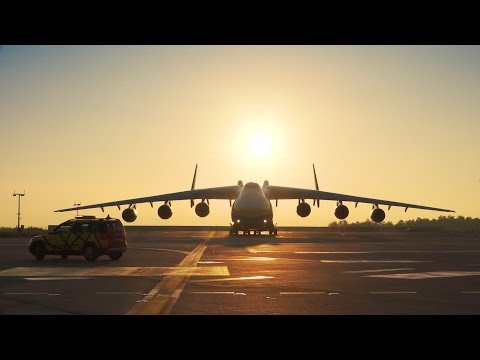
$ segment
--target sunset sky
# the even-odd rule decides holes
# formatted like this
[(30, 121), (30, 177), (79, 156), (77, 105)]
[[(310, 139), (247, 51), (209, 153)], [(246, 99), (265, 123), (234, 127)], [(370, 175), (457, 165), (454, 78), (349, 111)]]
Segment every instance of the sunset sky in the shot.
[[(480, 217), (480, 46), (0, 46), (0, 226), (14, 227), (17, 223), (17, 198), (12, 196), (14, 190), (27, 192), (22, 199), (22, 225), (45, 227), (72, 218), (76, 213), (53, 213), (57, 209), (71, 207), (76, 202), (88, 204), (189, 190), (194, 169), (198, 162), (197, 188), (234, 185), (240, 180), (314, 189), (312, 162), (316, 167), (320, 190), (450, 209), (463, 216)], [(227, 225), (230, 221), (229, 201), (211, 200), (210, 216), (202, 219), (196, 216), (188, 201), (173, 202), (172, 219), (162, 220), (157, 215), (158, 204), (139, 204), (136, 225)], [(324, 201), (305, 219), (296, 215), (296, 200), (284, 200), (274, 210), (274, 221), (279, 225), (325, 226), (334, 220), (335, 203)], [(393, 207), (387, 214), (386, 222), (453, 214)], [(356, 208), (350, 206), (349, 222), (364, 221), (369, 217), (371, 206), (363, 203)], [(111, 206), (104, 213), (121, 219), (121, 211)], [(95, 209), (80, 212), (100, 216), (103, 212)]]

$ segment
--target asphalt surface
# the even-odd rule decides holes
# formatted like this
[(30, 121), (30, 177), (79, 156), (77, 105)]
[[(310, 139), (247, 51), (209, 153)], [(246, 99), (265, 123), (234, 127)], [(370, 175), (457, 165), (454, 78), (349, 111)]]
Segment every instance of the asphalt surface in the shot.
[(176, 314), (289, 314), (480, 314), (480, 234), (348, 232), (344, 233), (301, 231), (280, 231), (278, 236), (243, 236), (231, 237), (222, 231), (133, 231), (127, 233), (129, 249), (120, 260), (113, 261), (104, 255), (92, 263), (79, 256), (71, 256), (64, 261), (58, 256), (46, 256), (43, 261), (36, 261), (28, 251), (28, 238), (0, 238), (0, 314), (127, 314), (131, 315)]

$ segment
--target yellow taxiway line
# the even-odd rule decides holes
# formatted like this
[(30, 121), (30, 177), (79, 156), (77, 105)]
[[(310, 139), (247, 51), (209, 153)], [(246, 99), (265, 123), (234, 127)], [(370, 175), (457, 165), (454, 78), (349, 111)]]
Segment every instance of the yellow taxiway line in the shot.
[[(168, 277), (165, 278), (161, 281), (145, 296), (134, 305), (127, 313), (127, 315), (165, 315), (169, 314), (182, 292), (192, 273), (192, 271), (187, 271), (180, 276)], [(179, 269), (186, 268), (191, 269), (196, 267), (206, 248), (208, 240), (213, 237), (215, 232), (211, 232), (208, 237), (189, 254), (185, 258), (176, 268)]]

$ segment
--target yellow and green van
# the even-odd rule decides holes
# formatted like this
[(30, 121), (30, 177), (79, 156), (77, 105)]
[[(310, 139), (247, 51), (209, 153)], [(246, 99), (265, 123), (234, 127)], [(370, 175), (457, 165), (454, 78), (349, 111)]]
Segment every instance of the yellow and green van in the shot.
[(93, 216), (78, 216), (74, 219), (71, 219), (60, 224), (46, 234), (33, 237), (30, 241), (29, 246), (29, 251), (34, 255), (37, 260), (43, 260), (46, 255), (61, 255), (62, 259), (66, 259), (70, 255), (84, 255), (85, 259), (92, 262), (102, 255), (107, 255), (113, 260), (119, 260), (127, 248), (127, 242), (125, 230), (120, 220), (108, 217), (106, 218), (97, 218)]

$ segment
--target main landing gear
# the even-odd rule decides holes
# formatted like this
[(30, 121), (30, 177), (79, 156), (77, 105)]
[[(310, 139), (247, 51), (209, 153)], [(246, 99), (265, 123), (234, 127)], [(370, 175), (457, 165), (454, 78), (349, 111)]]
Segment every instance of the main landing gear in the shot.
[(256, 235), (260, 236), (262, 232), (263, 231), (268, 231), (269, 235), (273, 235), (276, 236), (277, 234), (277, 229), (274, 227), (271, 228), (267, 230), (246, 230), (240, 229), (233, 226), (229, 229), (229, 235), (239, 235), (239, 233), (243, 233), (243, 235)]

